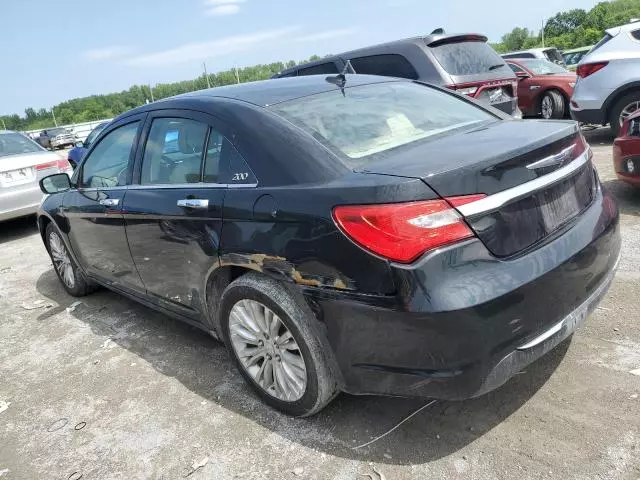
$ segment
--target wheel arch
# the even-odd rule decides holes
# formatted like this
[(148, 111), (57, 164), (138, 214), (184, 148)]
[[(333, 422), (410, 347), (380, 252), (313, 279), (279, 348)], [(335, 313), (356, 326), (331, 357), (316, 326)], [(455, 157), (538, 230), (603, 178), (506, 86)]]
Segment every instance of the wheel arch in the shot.
[(605, 118), (608, 122), (611, 110), (615, 104), (624, 96), (628, 94), (636, 91), (640, 92), (640, 81), (635, 81), (624, 85), (620, 87), (615, 90), (608, 96), (603, 105), (603, 110), (605, 114)]

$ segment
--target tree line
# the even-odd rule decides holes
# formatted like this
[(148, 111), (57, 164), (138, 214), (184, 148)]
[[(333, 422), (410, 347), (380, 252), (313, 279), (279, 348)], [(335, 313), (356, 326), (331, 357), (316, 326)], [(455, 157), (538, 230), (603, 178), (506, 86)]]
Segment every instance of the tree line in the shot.
[(603, 36), (606, 29), (628, 23), (632, 19), (640, 19), (640, 0), (614, 0), (599, 3), (589, 11), (582, 9), (576, 9), (560, 12), (546, 21), (543, 29), (536, 33), (526, 28), (517, 27), (507, 34), (503, 35), (500, 42), (492, 45), (499, 53), (542, 47), (544, 34), (544, 46), (551, 46), (564, 50), (592, 45), (598, 42)]
[[(215, 86), (267, 79), (281, 70), (296, 65), (296, 60), (258, 65), (209, 74), (207, 78), (204, 74), (195, 79), (178, 82), (157, 84), (151, 88), (147, 85), (135, 85), (122, 92), (78, 98), (63, 102), (55, 106), (51, 110), (27, 108), (23, 116), (16, 114), (0, 117), (0, 127), (19, 131), (39, 129), (54, 126), (54, 120), (60, 125), (77, 123), (115, 117), (121, 113), (150, 101)], [(502, 36), (501, 41), (491, 45), (500, 53), (538, 47), (542, 47), (544, 33), (544, 45), (557, 47), (561, 50), (591, 45), (599, 41), (603, 36), (606, 29), (627, 23), (634, 18), (640, 18), (640, 0), (614, 0), (599, 3), (590, 10), (576, 9), (560, 12), (546, 21), (542, 30), (536, 33), (526, 28), (516, 27), (510, 32)], [(321, 59), (315, 55), (309, 59), (298, 63)]]

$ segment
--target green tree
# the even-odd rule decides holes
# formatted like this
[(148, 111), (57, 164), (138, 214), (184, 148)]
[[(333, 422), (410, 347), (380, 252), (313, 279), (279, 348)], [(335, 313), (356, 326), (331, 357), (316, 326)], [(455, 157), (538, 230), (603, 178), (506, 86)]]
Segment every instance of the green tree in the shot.
[(558, 13), (547, 21), (544, 27), (544, 32), (546, 37), (557, 37), (567, 33), (571, 33), (576, 27), (583, 25), (587, 17), (587, 12), (582, 9), (574, 9), (564, 12), (560, 12)]
[(507, 51), (514, 51), (521, 50), (526, 40), (530, 37), (532, 33), (527, 28), (515, 27), (512, 31), (502, 36), (501, 41), (502, 44)]

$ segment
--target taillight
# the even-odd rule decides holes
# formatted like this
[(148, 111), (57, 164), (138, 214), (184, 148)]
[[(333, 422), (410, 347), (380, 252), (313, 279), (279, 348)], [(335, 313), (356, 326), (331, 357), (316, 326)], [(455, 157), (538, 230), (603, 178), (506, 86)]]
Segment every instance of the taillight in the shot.
[(62, 159), (52, 161), (37, 165), (35, 167), (37, 171), (55, 168), (60, 172), (63, 172), (68, 170), (72, 170), (70, 163), (66, 159), (60, 158)]
[(480, 199), (485, 195), (466, 196), (468, 201), (464, 201), (465, 197), (452, 197), (452, 204), (445, 200), (435, 200), (390, 204), (368, 205), (348, 205), (335, 207), (333, 211), (334, 221), (345, 234), (357, 244), (374, 253), (390, 260), (402, 263), (410, 263), (427, 251), (474, 236), (475, 235), (452, 205), (459, 205)]
[(454, 84), (449, 84), (451, 85), (445, 85), (445, 87), (456, 91), (459, 93), (471, 96), (475, 95), (477, 92), (479, 87), (477, 86), (470, 86), (460, 87)]
[(577, 75), (582, 78), (585, 78), (600, 70), (609, 64), (607, 62), (597, 62), (595, 63), (590, 63), (586, 64), (578, 65), (576, 72)]

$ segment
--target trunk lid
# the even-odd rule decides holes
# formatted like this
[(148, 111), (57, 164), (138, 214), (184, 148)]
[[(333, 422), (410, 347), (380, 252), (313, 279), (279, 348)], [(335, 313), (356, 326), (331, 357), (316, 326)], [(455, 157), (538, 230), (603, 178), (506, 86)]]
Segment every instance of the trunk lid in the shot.
[(595, 194), (595, 177), (591, 163), (586, 161), (586, 146), (575, 122), (540, 121), (500, 121), (465, 132), (411, 145), (368, 163), (360, 172), (420, 178), (443, 198), (468, 195), (483, 194), (488, 197), (474, 204), (465, 205), (458, 208), (472, 229), (494, 255), (504, 257), (514, 255), (540, 242), (560, 229), (583, 212), (591, 204)]
[(23, 189), (26, 186), (37, 186), (39, 180), (47, 176), (65, 171), (70, 174), (70, 169), (64, 169), (60, 168), (60, 163), (63, 158), (54, 153), (44, 151), (27, 154), (15, 155), (0, 157), (0, 188), (4, 192)]

